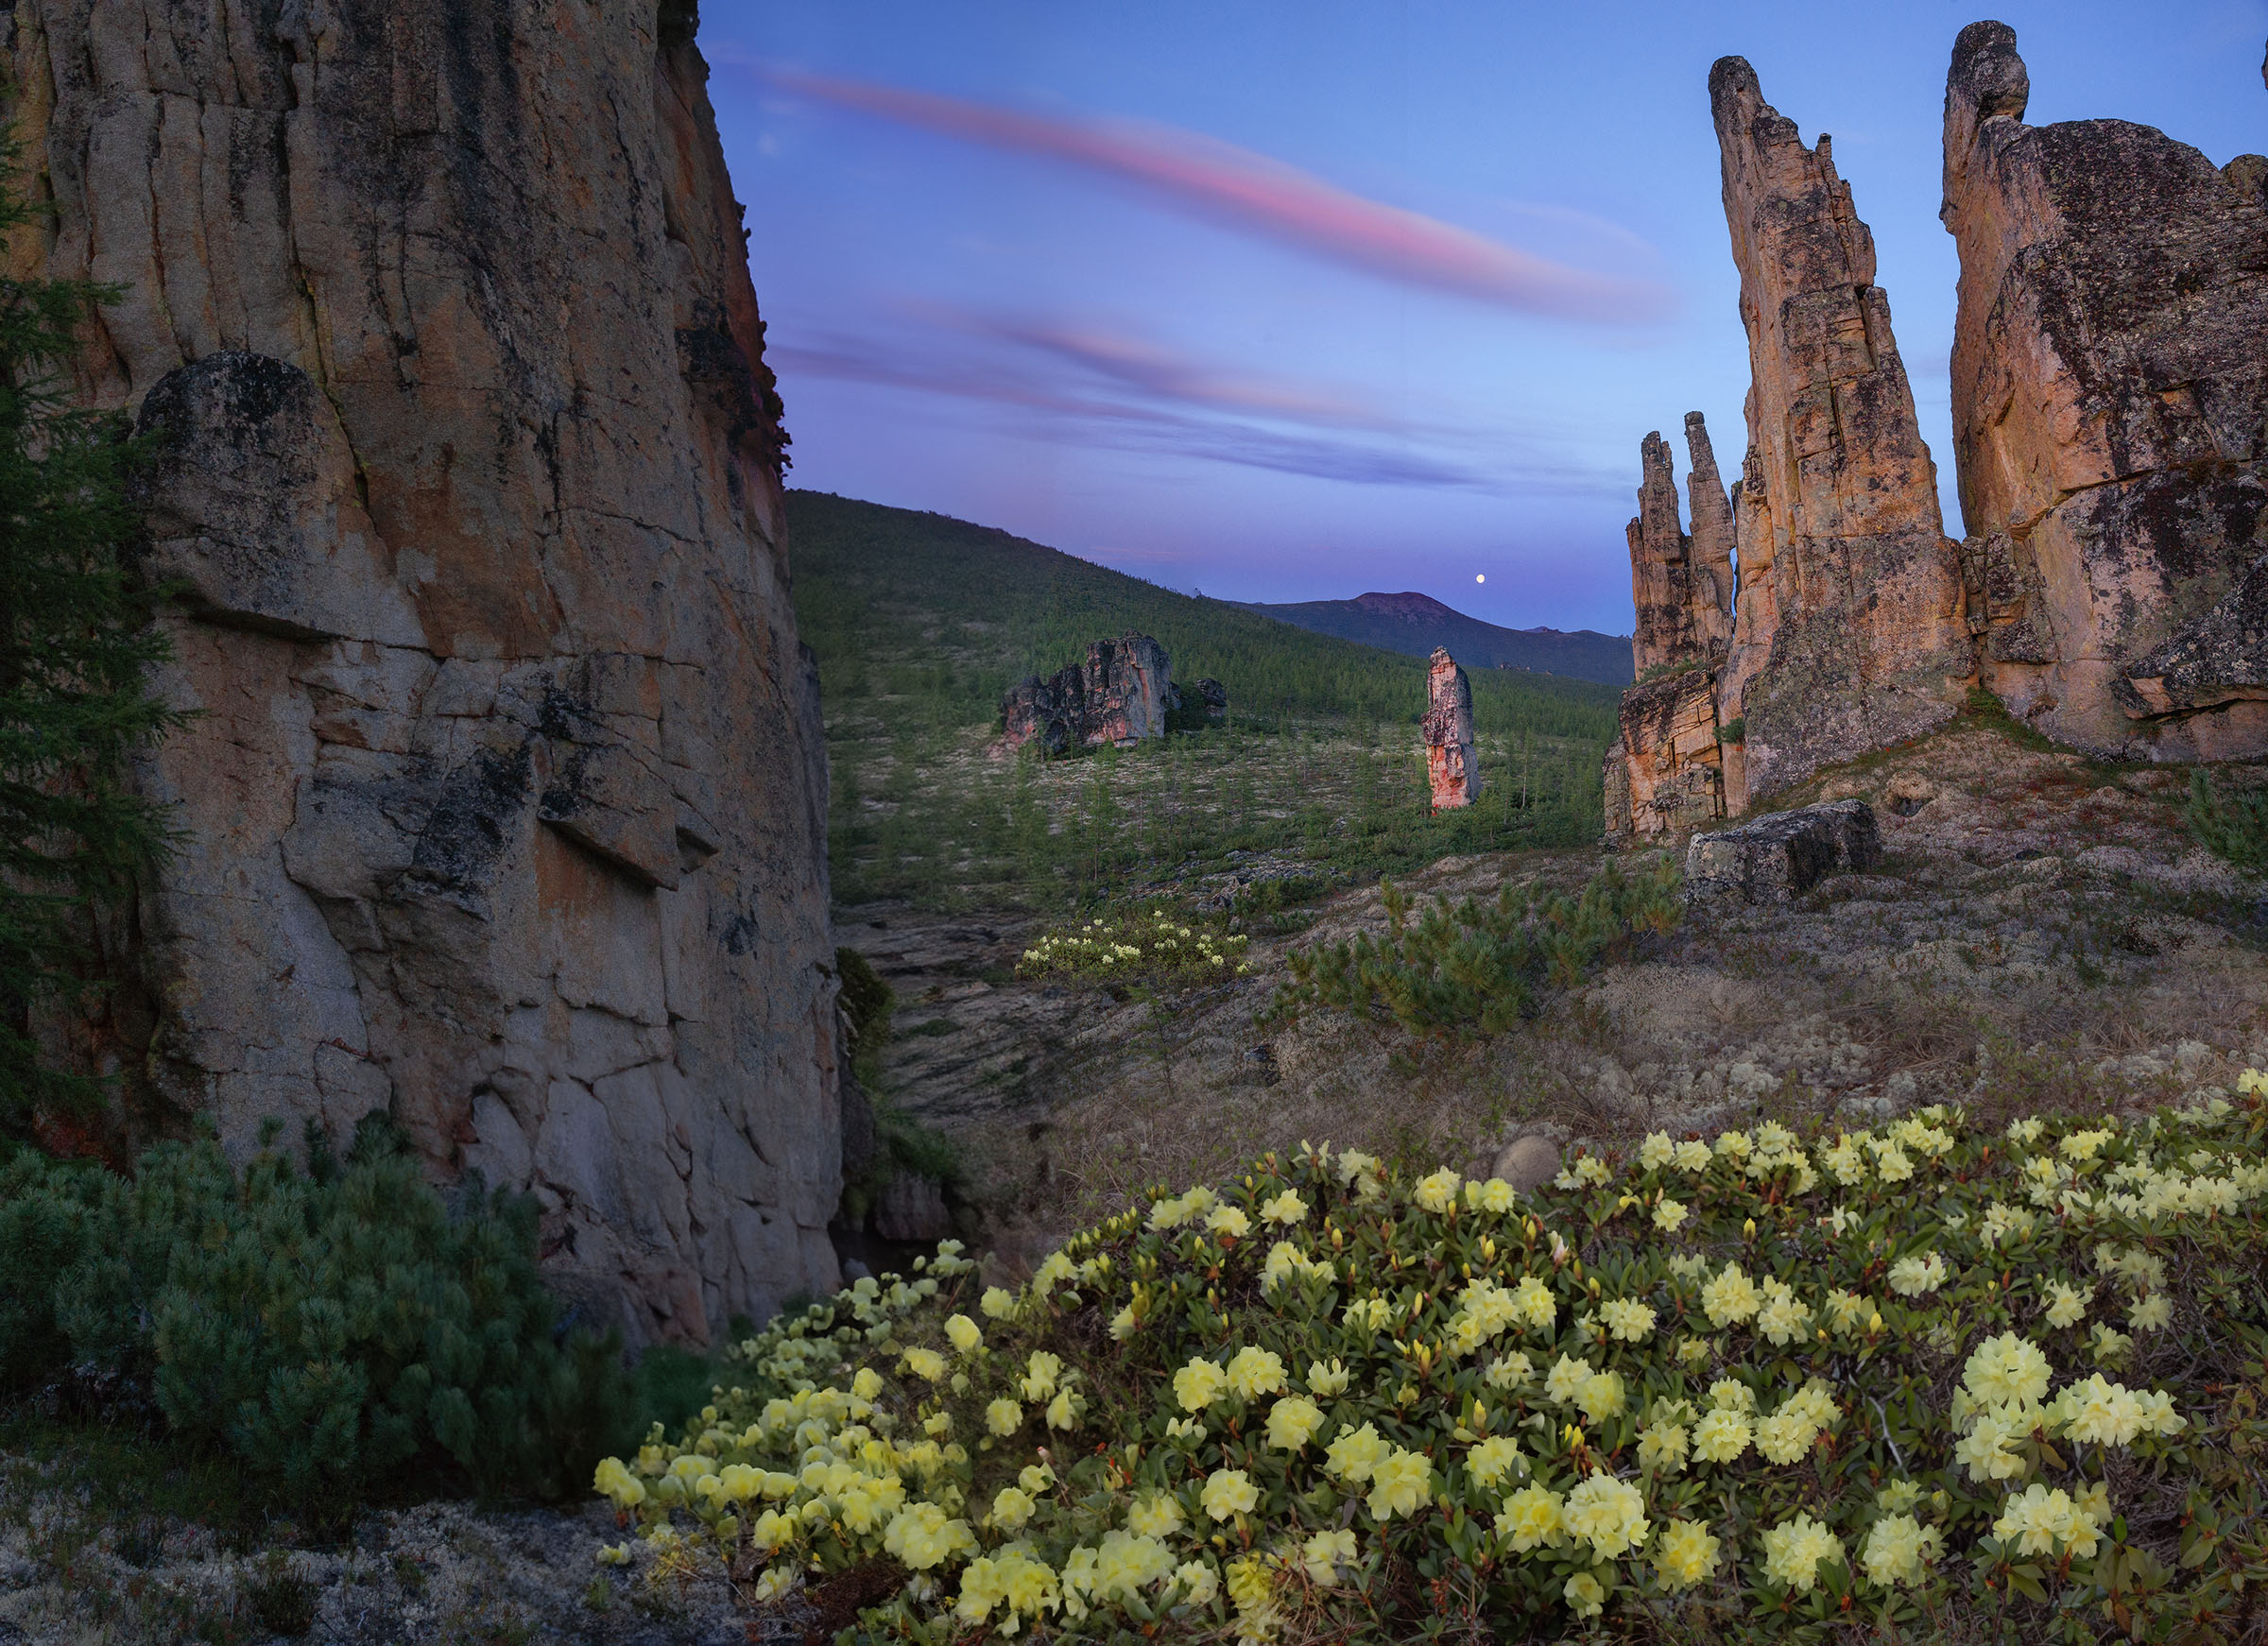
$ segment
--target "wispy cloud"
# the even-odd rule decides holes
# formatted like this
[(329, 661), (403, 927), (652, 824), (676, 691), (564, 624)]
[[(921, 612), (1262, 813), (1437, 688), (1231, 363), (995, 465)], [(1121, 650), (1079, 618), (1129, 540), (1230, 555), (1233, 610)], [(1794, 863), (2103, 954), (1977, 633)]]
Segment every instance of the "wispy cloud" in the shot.
[(794, 94), (870, 116), (1006, 150), (1046, 157), (1140, 186), (1171, 205), (1380, 275), (1529, 314), (1604, 324), (1648, 324), (1666, 317), (1675, 302), (1670, 288), (1648, 279), (1579, 269), (1420, 214), (1359, 196), (1273, 158), (1185, 129), (1129, 120), (1066, 119), (872, 82), (806, 73), (774, 64), (747, 64)]
[(926, 354), (896, 338), (886, 342), (836, 335), (767, 350), (767, 361), (787, 374), (801, 373), (977, 400), (1037, 415), (1025, 432), (1048, 438), (1165, 455), (1191, 457), (1357, 484), (1462, 488), (1489, 488), (1494, 479), (1477, 470), (1417, 452), (1190, 414), (1081, 391), (1079, 387), (994, 358)]
[(1529, 453), (1494, 449), (1479, 463), (1439, 448), (1478, 442), (1406, 427), (1327, 388), (1210, 368), (1153, 342), (1092, 325), (1051, 326), (939, 311), (929, 328), (881, 334), (824, 334), (767, 350), (767, 360), (788, 377), (822, 377), (988, 403), (1022, 416), (1021, 432), (1030, 437), (1217, 462), (1356, 484), (1491, 490), (1519, 487), (1562, 492), (1623, 492), (1626, 479)]

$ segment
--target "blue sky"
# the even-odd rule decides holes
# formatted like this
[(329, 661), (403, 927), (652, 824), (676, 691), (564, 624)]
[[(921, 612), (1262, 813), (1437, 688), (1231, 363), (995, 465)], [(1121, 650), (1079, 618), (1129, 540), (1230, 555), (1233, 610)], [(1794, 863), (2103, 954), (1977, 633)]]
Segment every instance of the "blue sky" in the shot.
[(1416, 588), (1497, 624), (1628, 630), (1626, 548), (1641, 437), (1702, 409), (1727, 475), (1738, 470), (1747, 369), (1705, 82), (1716, 56), (1739, 53), (1810, 142), (1825, 129), (1879, 247), (1880, 267), (1954, 530), (1946, 369), (1957, 266), (1937, 216), (1944, 67), (1958, 27), (1984, 14), (2012, 23), (2032, 76), (2031, 123), (2108, 115), (2157, 126), (2220, 162), (2268, 146), (2268, 0), (1969, 5), (1606, 4), (1033, 0), (707, 0), (700, 33), (794, 443), (792, 484), (988, 523), (1173, 587), (1244, 599), (1296, 600)]

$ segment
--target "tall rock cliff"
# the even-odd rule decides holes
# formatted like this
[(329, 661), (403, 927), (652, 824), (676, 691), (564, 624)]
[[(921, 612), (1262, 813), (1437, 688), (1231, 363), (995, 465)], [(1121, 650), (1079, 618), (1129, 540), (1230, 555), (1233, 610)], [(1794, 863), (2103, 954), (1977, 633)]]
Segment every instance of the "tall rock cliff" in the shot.
[(1957, 240), (1961, 268), (1951, 376), (1957, 466), (1986, 682), (2019, 714), (2060, 741), (2127, 757), (2189, 759), (2259, 754), (2268, 741), (2268, 159), (2244, 155), (2217, 169), (2198, 151), (2148, 128), (2107, 118), (2027, 127), (2028, 75), (2006, 25), (1985, 22), (1964, 28), (1953, 50), (1945, 104), (1943, 222)]
[(9, 247), (15, 268), (113, 282), (86, 372), (92, 401), (133, 408), (162, 453), (147, 483), (156, 571), (184, 587), (168, 691), (201, 715), (149, 763), (146, 784), (174, 807), (185, 849), (142, 909), (137, 990), (97, 1032), (146, 1098), (209, 1116), (240, 1150), (270, 1117), (348, 1132), (366, 1110), (390, 1108), (439, 1174), (473, 1168), (539, 1195), (551, 1270), (620, 1304), (632, 1335), (706, 1336), (709, 1323), (836, 1278), (825, 1226), (838, 1194), (839, 1132), (824, 858), (824, 756), (813, 668), (794, 631), (781, 524), (780, 431), (740, 223), (707, 99), (690, 0), (593, 5), (577, 0), (17, 0), (9, 18), (9, 103), (28, 187), (53, 199), (52, 227)]
[(1921, 437), (1868, 232), (1833, 164), (1830, 139), (1807, 148), (1795, 124), (1763, 101), (1755, 73), (1744, 60), (1726, 57), (1713, 65), (1710, 84), (1721, 155), (1724, 202), (1741, 284), (1740, 310), (1749, 341), (1753, 383), (1745, 406), (1749, 446), (1738, 489), (1739, 605), (1730, 654), (1718, 694), (1721, 718), (1746, 723), (1745, 790), (1759, 797), (1798, 782), (1821, 765), (1931, 729), (1958, 709), (1971, 670), (1958, 553), (1943, 533), (1933, 462)]

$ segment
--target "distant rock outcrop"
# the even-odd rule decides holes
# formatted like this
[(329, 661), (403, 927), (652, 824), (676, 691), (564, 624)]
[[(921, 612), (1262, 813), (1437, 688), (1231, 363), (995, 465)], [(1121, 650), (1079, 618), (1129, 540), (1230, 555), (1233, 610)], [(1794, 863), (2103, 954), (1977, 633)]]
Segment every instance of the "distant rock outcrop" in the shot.
[(1052, 677), (1026, 676), (1008, 690), (1002, 702), (1003, 744), (1011, 750), (1035, 743), (1051, 755), (1108, 743), (1124, 745), (1166, 734), (1168, 713), (1179, 704), (1170, 684), (1170, 660), (1161, 645), (1151, 636), (1132, 633), (1091, 643), (1083, 664), (1069, 665)]
[(208, 1117), (233, 1153), (312, 1121), (343, 1142), (369, 1110), (390, 1110), (437, 1177), (472, 1168), (539, 1199), (546, 1271), (634, 1337), (691, 1337), (838, 1281), (826, 1226), (839, 1197), (835, 1009), (828, 916), (825, 758), (816, 679), (788, 600), (777, 398), (688, 0), (558, 9), (501, 0), (344, 0), (251, 7), (50, 0), (13, 9), (7, 109), (41, 225), (9, 237), (12, 270), (118, 283), (88, 334), (83, 398), (138, 411), (156, 455), (145, 477), (154, 570), (180, 587), (165, 694), (200, 712), (139, 775), (184, 832), (178, 857), (143, 893), (134, 949), (111, 956), (120, 986), (89, 1037), (138, 1106)]
[(1951, 364), (1955, 446), (1984, 678), (2016, 713), (2060, 741), (2124, 758), (2223, 759), (2268, 749), (2268, 631), (2260, 625), (2268, 519), (2268, 160), (2247, 154), (2218, 169), (2197, 150), (2147, 127), (2105, 118), (2027, 127), (2028, 74), (2006, 25), (1978, 22), (1962, 30), (1952, 55), (1945, 103), (1943, 221), (1959, 245), (1961, 278)]
[(1432, 655), (1428, 679), (1428, 707), (1421, 720), (1433, 809), (1437, 812), (1469, 806), (1481, 794), (1482, 784), (1476, 753), (1470, 681), (1446, 649), (1436, 649)]

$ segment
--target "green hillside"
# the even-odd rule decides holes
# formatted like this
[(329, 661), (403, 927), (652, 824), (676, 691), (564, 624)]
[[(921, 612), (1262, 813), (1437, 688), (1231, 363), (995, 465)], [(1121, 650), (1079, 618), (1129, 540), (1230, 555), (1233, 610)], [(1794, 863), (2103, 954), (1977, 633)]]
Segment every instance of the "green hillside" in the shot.
[[(1294, 627), (1211, 599), (1177, 593), (988, 527), (819, 493), (790, 491), (788, 516), (798, 625), (818, 660), (832, 764), (834, 879), (839, 901), (900, 895), (936, 904), (1061, 904), (1219, 869), (1233, 853), (1289, 853), (1329, 877), (1393, 870), (1453, 851), (1578, 843), (1599, 830), (1598, 762), (1612, 734), (1616, 690), (1590, 682), (1486, 669), (1471, 671), (1486, 796), (1470, 813), (1427, 818), (1416, 727), (1425, 704), (1424, 661)], [(1081, 658), (1090, 640), (1134, 629), (1153, 635), (1167, 648), (1176, 679), (1220, 678), (1229, 693), (1229, 725), (1203, 734), (1050, 763), (988, 757), (1002, 692), (1024, 673), (1048, 674)]]

